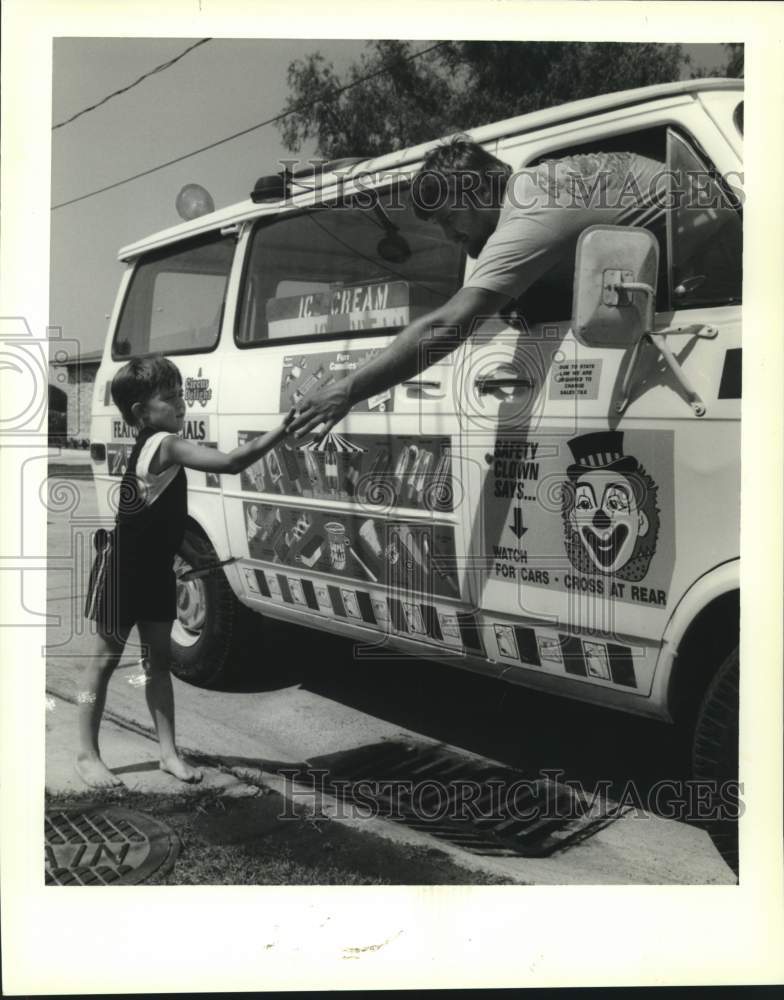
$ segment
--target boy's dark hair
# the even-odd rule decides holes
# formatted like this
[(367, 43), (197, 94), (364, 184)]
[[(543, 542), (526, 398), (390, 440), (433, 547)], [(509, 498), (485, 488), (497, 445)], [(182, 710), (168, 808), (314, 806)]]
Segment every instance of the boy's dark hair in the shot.
[(465, 207), (493, 207), (500, 205), (511, 168), (465, 135), (457, 135), (433, 148), (426, 156), (422, 166), (413, 179), (411, 188), (414, 211), (419, 218), (427, 220), (438, 209), (445, 206), (456, 208)]
[(183, 383), (179, 369), (168, 359), (159, 355), (152, 355), (146, 357), (133, 359), (117, 371), (112, 380), (111, 387), (112, 399), (127, 424), (134, 425), (135, 421), (132, 411), (133, 403), (145, 403), (156, 393), (163, 389), (178, 387)]

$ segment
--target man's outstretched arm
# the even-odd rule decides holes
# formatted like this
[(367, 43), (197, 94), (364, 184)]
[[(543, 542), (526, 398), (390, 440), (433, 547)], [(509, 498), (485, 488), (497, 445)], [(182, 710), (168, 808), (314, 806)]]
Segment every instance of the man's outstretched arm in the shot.
[(355, 372), (320, 390), (303, 402), (290, 428), (298, 438), (322, 425), (320, 433), (326, 433), (359, 402), (407, 380), (431, 364), (437, 354), (443, 355), (456, 349), (472, 332), (476, 319), (494, 316), (508, 302), (508, 296), (476, 287), (469, 286), (460, 290), (444, 305), (407, 326), (386, 348)]

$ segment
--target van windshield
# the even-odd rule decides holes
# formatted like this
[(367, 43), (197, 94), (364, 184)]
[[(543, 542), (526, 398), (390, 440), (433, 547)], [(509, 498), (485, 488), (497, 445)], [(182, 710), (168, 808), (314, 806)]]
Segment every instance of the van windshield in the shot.
[(463, 260), (462, 248), (445, 238), (439, 226), (420, 220), (411, 208), (408, 191), (399, 187), (374, 194), (368, 191), (333, 205), (278, 217), (271, 223), (263, 219), (254, 230), (243, 286), (237, 336), (239, 345), (250, 345), (264, 341), (340, 334), (378, 332), (399, 328), (448, 300), (459, 286)]
[(217, 344), (224, 307), (226, 288), (236, 245), (233, 237), (222, 237), (211, 234), (174, 247), (166, 247), (143, 256), (136, 265), (123, 305), (112, 348), (113, 359), (120, 359), (157, 352), (168, 354), (182, 354), (209, 350)]

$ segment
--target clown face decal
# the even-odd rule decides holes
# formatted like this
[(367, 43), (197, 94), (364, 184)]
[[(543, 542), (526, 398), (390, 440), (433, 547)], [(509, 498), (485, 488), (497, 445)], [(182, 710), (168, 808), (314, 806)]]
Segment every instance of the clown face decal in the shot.
[(657, 487), (635, 458), (623, 454), (623, 434), (619, 432), (599, 432), (574, 439), (568, 443), (576, 461), (567, 470), (562, 513), (566, 551), (573, 566), (582, 572), (614, 575), (627, 580), (640, 580), (645, 576), (655, 549), (659, 525), (659, 513), (656, 503)]
[(638, 539), (645, 536), (649, 529), (649, 521), (645, 512), (639, 509), (631, 480), (614, 472), (596, 471), (583, 474), (575, 485), (575, 501), (570, 517), (570, 526), (581, 542), (586, 554), (597, 570), (603, 573), (614, 573), (628, 561), (633, 552)]

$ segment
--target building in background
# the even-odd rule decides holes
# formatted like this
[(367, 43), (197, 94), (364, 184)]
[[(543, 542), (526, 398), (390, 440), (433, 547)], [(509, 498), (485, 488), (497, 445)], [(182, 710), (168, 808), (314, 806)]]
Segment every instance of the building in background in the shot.
[(90, 440), (90, 417), (95, 377), (102, 355), (102, 349), (82, 354), (72, 359), (50, 365), (49, 398), (49, 439), (51, 445), (78, 447), (88, 447)]

